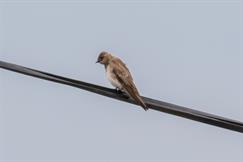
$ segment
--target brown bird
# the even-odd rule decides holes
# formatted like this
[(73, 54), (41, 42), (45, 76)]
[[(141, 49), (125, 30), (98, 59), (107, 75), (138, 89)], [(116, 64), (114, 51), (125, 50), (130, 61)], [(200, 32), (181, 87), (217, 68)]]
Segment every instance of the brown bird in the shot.
[(126, 93), (127, 94), (137, 102), (140, 106), (144, 108), (145, 111), (149, 109), (148, 108), (141, 97), (133, 81), (133, 79), (129, 70), (123, 62), (118, 58), (107, 52), (101, 52), (99, 55), (99, 56), (96, 63), (99, 63), (104, 65), (105, 67), (107, 77), (110, 82), (116, 89)]

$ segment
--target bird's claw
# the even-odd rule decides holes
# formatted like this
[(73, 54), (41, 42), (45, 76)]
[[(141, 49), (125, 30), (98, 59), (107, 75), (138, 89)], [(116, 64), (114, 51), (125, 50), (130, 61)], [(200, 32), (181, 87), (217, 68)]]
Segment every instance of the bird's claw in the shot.
[(116, 90), (117, 94), (118, 94), (123, 97), (127, 99), (130, 97), (125, 93), (119, 89), (117, 87)]
[(120, 89), (116, 88), (117, 95), (118, 94), (123, 94), (123, 93)]

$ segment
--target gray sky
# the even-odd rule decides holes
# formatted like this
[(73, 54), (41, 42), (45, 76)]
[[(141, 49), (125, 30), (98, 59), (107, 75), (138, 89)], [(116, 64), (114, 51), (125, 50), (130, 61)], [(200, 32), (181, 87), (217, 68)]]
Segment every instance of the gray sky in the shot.
[[(207, 112), (238, 120), (243, 121), (243, 23), (242, 4), (238, 1), (223, 0), (205, 1), (145, 1), (121, 2), (117, 1), (100, 3), (93, 1), (87, 2), (62, 0), (44, 1), (10, 1), (0, 1), (0, 60), (6, 61), (41, 70), (105, 86), (111, 87), (105, 77), (104, 68), (95, 64), (98, 53), (104, 50), (114, 53), (125, 61), (132, 73), (142, 95)], [(97, 95), (74, 88), (30, 77), (0, 69), (0, 160), (61, 161), (94, 161), (105, 160), (119, 161), (202, 161), (243, 162), (243, 135), (239, 133), (151, 110), (146, 112), (139, 107)]]

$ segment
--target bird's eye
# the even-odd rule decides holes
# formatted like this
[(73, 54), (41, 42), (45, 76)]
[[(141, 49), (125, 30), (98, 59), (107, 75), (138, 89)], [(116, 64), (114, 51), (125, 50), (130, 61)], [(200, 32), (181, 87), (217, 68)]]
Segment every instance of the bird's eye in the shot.
[(103, 60), (104, 57), (102, 56), (101, 55), (100, 60)]

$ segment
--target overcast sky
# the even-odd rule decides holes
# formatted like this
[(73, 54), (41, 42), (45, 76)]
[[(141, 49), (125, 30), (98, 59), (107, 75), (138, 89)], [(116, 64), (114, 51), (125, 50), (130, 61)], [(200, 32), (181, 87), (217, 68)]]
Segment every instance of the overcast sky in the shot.
[[(109, 1), (102, 2), (57, 0), (49, 1), (26, 0), (14, 1), (0, 1), (0, 60), (5, 61), (56, 74), (104, 86), (111, 87), (105, 76), (104, 66), (94, 64), (100, 51), (106, 50), (120, 57), (127, 64), (142, 95), (237, 120), (243, 121), (243, 16), (240, 1), (234, 0), (220, 0), (208, 1), (196, 0), (140, 2), (136, 1), (131, 2)], [(151, 110), (146, 112), (140, 107), (101, 96), (78, 89), (0, 69), (0, 161), (54, 161), (108, 161), (169, 161), (173, 162), (182, 161), (243, 162), (243, 134)]]

